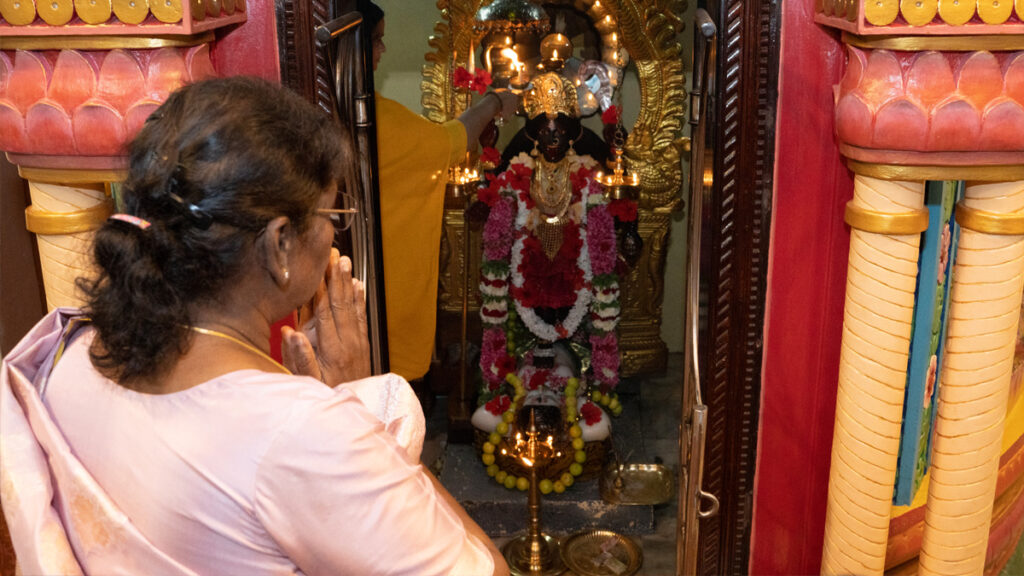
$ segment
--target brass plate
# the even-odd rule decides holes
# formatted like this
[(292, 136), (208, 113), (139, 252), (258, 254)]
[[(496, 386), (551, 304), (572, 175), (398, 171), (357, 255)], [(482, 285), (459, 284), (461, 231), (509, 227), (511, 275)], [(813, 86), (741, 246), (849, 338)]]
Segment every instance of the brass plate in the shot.
[(594, 530), (575, 534), (565, 539), (561, 549), (562, 558), (568, 568), (577, 576), (631, 576), (641, 568), (643, 556), (641, 549), (632, 539), (608, 530)]
[(674, 486), (673, 473), (664, 466), (656, 464), (626, 464), (621, 467), (618, 475), (621, 480), (620, 486), (616, 486), (616, 473), (614, 468), (601, 476), (600, 481), (600, 491), (603, 499), (611, 504), (626, 505), (654, 505), (668, 502), (674, 494)]

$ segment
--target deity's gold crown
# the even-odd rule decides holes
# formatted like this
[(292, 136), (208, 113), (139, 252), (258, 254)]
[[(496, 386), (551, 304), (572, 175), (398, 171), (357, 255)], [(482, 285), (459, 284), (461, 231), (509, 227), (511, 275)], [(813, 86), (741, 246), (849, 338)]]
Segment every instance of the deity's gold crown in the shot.
[(572, 81), (553, 72), (549, 72), (536, 77), (532, 81), (533, 87), (523, 95), (523, 105), (527, 118), (533, 118), (543, 113), (552, 118), (561, 112), (570, 117), (575, 117), (579, 116), (576, 90)]

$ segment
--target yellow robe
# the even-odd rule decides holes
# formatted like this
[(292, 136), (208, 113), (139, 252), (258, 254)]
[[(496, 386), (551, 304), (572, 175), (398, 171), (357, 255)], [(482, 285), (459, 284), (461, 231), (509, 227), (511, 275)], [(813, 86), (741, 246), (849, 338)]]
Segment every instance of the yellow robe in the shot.
[(376, 100), (376, 109), (384, 273), (390, 370), (409, 380), (421, 377), (429, 370), (435, 333), (440, 241), (446, 174), (448, 167), (465, 157), (468, 136), (462, 123), (454, 119), (442, 124), (435, 123), (378, 94)]

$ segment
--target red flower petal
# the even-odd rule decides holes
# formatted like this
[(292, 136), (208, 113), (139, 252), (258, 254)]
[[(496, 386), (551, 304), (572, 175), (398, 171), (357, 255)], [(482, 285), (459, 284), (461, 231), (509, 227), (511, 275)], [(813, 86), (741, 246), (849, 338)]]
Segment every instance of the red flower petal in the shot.
[(580, 411), (587, 425), (594, 425), (600, 421), (602, 417), (602, 412), (596, 405), (591, 402), (587, 402), (582, 406)]

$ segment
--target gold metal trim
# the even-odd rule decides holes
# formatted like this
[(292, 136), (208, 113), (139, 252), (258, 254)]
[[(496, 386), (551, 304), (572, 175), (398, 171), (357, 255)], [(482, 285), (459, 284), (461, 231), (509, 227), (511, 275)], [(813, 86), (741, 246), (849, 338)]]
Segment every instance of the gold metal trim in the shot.
[(896, 235), (919, 234), (928, 228), (929, 214), (928, 209), (922, 208), (911, 212), (897, 213), (888, 213), (871, 210), (855, 205), (851, 200), (845, 207), (844, 221), (853, 228), (871, 233)]
[(126, 171), (110, 170), (80, 169), (49, 169), (18, 166), (19, 176), (26, 180), (54, 184), (88, 184), (116, 182), (122, 182), (126, 176)]
[(966, 205), (961, 201), (956, 205), (955, 216), (957, 222), (961, 227), (978, 232), (995, 235), (1024, 235), (1024, 213), (1005, 214), (992, 212), (976, 209)]
[(844, 31), (842, 35), (842, 41), (846, 44), (860, 48), (878, 50), (911, 51), (915, 52), (932, 50), (937, 51), (1009, 51), (1024, 50), (1024, 36), (1016, 35), (938, 36), (863, 36)]
[(89, 231), (100, 227), (113, 211), (113, 201), (107, 200), (91, 207), (73, 212), (47, 212), (39, 209), (34, 206), (30, 206), (25, 210), (26, 226), (27, 230), (33, 233), (41, 235), (63, 235)]
[(1001, 165), (943, 166), (878, 164), (861, 162), (847, 158), (847, 165), (855, 174), (886, 180), (916, 181), (931, 180), (973, 180), (989, 182), (998, 182), (1024, 180), (1024, 165)]
[(79, 36), (0, 36), (0, 49), (9, 50), (85, 50), (140, 49), (150, 49), (166, 47), (189, 47), (209, 43), (214, 40), (214, 31), (208, 31), (197, 35), (187, 36), (150, 36), (146, 37), (113, 35)]

